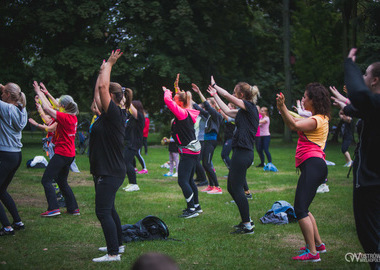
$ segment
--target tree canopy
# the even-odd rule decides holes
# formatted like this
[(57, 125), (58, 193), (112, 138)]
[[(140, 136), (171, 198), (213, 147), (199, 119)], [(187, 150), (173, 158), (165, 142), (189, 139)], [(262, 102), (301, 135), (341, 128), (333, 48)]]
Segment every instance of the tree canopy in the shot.
[[(78, 0), (17, 0), (5, 2), (0, 8), (0, 35), (2, 42), (0, 55), (4, 67), (0, 70), (0, 82), (4, 84), (10, 81), (18, 83), (27, 95), (30, 109), (34, 110), (32, 84), (33, 80), (42, 81), (57, 96), (65, 93), (73, 96), (82, 111), (89, 111), (96, 77), (101, 63), (113, 49), (120, 48), (125, 53), (113, 70), (112, 79), (134, 90), (134, 99), (140, 99), (151, 114), (163, 108), (161, 85), (172, 88), (176, 74), (181, 73), (180, 86), (187, 91), (193, 81), (205, 91), (213, 74), (219, 85), (231, 91), (237, 82), (244, 81), (258, 86), (261, 93), (260, 105), (275, 106), (275, 94), (284, 87), (283, 34), (282, 4), (261, 0), (193, 0)], [(307, 82), (318, 81), (327, 86), (334, 85), (341, 89), (343, 85), (343, 74), (342, 63), (350, 47), (356, 46), (362, 49), (358, 61), (364, 65), (380, 59), (380, 21), (379, 17), (380, 5), (379, 1), (357, 0), (308, 0), (304, 1), (290, 1), (290, 46), (292, 79), (291, 86), (293, 99), (300, 98)]]

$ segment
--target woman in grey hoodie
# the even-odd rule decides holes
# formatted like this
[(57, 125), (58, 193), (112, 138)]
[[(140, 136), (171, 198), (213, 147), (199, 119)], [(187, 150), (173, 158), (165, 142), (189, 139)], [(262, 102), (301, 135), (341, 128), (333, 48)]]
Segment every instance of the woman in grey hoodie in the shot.
[[(27, 122), (27, 112), (25, 108), (26, 102), (25, 96), (18, 85), (14, 83), (8, 83), (4, 86), (0, 84), (1, 99), (0, 104), (0, 202), (0, 221), (3, 227), (0, 230), (0, 236), (11, 235), (15, 235), (14, 230), (24, 229), (24, 225), (21, 220), (15, 202), (7, 191), (7, 189), (21, 163), (22, 156), (21, 151), (22, 146), (21, 139), (21, 133)], [(12, 225), (9, 221), (5, 212), (3, 205), (7, 208), (14, 221)]]

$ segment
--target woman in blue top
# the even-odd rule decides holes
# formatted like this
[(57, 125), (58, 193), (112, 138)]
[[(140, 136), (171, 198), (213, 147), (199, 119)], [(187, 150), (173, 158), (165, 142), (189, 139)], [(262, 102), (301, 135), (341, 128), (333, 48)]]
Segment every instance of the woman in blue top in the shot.
[[(0, 199), (3, 204), (0, 204), (0, 221), (3, 227), (0, 230), (0, 236), (9, 235), (14, 235), (14, 230), (24, 229), (24, 225), (21, 220), (15, 202), (7, 191), (7, 189), (21, 163), (22, 157), (21, 150), (22, 146), (21, 139), (22, 135), (21, 132), (27, 123), (27, 112), (25, 108), (26, 104), (25, 96), (18, 85), (14, 83), (9, 83), (4, 86), (0, 84), (1, 97), (0, 106)], [(13, 219), (14, 223), (11, 225), (4, 210), (3, 205), (7, 208)]]
[[(227, 184), (228, 190), (238, 207), (241, 216), (242, 222), (234, 227), (237, 229), (231, 233), (244, 234), (254, 234), (254, 225), (250, 218), (248, 202), (244, 192), (244, 184), (246, 181), (246, 174), (247, 170), (251, 165), (253, 161), (253, 149), (255, 136), (259, 122), (259, 115), (256, 107), (257, 97), (259, 93), (257, 86), (251, 86), (247, 83), (243, 82), (239, 82), (234, 89), (233, 95), (229, 94), (226, 90), (216, 85), (213, 77), (211, 77), (211, 84), (208, 89), (209, 94), (214, 97), (219, 106), (227, 116), (235, 118), (236, 128), (233, 137), (232, 145), (233, 151)], [(240, 109), (230, 109), (221, 99), (218, 95), (219, 94)]]

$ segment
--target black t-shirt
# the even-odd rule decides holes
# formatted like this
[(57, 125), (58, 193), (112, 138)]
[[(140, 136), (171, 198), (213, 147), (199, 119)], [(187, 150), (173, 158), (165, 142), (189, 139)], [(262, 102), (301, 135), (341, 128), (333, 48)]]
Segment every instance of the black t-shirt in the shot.
[(236, 126), (235, 125), (235, 121), (231, 122), (229, 122), (225, 121), (224, 124), (225, 129), (224, 130), (224, 141), (226, 141), (233, 138), (233, 134)]
[(127, 124), (125, 131), (125, 136), (126, 146), (130, 149), (137, 150), (141, 148), (143, 144), (143, 131), (145, 124), (145, 119), (144, 115), (140, 112), (137, 112), (137, 119), (135, 119), (131, 114), (128, 119)]
[(124, 150), (124, 137), (126, 121), (127, 118), (126, 111), (119, 107), (111, 100), (107, 112), (103, 112), (94, 123), (91, 130), (90, 137), (89, 148), (90, 170), (91, 174), (98, 176), (104, 176), (125, 177), (126, 171), (125, 163), (123, 154)]
[(253, 151), (254, 146), (254, 142), (255, 134), (257, 133), (257, 129), (259, 124), (259, 116), (258, 111), (254, 103), (243, 100), (245, 105), (245, 109), (240, 109), (237, 114), (235, 118), (235, 122), (236, 128), (233, 135), (232, 148), (236, 147), (248, 149)]

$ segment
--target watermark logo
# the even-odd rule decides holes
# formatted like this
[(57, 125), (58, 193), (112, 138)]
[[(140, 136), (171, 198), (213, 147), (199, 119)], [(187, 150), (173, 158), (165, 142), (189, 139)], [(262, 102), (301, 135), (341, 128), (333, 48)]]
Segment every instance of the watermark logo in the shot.
[(380, 262), (380, 254), (374, 253), (347, 253), (345, 256), (345, 260), (348, 262), (362, 262), (366, 263), (375, 262)]

